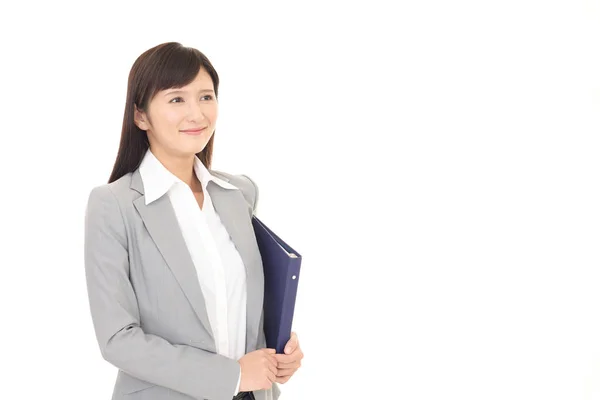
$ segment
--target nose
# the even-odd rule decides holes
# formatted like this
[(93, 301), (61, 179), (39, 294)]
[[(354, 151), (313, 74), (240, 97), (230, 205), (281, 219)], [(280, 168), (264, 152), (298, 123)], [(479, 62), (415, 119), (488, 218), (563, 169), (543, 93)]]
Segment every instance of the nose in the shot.
[(200, 102), (196, 101), (197, 102), (189, 102), (188, 105), (189, 105), (188, 110), (188, 119), (192, 122), (199, 122), (204, 120), (205, 118), (204, 109), (203, 111), (203, 106)]

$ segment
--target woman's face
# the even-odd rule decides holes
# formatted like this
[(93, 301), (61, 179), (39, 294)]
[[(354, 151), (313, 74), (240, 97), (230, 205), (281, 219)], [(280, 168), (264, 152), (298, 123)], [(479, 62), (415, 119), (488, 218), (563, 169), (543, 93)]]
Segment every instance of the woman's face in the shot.
[(156, 154), (159, 153), (177, 157), (186, 157), (191, 156), (202, 151), (210, 139), (214, 131), (218, 112), (218, 106), (211, 77), (205, 70), (201, 69), (195, 79), (189, 84), (181, 88), (175, 88), (159, 91), (150, 102), (146, 114), (136, 109), (135, 116), (135, 122), (138, 127), (147, 132), (151, 150)]

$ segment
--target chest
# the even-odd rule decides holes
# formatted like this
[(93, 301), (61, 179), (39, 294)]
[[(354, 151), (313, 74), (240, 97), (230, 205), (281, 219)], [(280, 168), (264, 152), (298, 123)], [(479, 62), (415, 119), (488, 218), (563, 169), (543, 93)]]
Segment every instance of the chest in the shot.
[(198, 192), (193, 192), (194, 197), (200, 209), (203, 210), (204, 204), (204, 192), (202, 191)]

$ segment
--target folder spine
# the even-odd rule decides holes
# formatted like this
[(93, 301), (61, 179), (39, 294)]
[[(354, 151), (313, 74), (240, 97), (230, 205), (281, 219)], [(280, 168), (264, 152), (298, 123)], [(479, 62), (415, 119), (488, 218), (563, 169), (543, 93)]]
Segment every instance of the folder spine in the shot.
[[(287, 283), (286, 281), (283, 303), (287, 305), (283, 310), (279, 324), (280, 327), (292, 327), (293, 318), (295, 307), (300, 269), (300, 259), (291, 259), (288, 271), (290, 275), (286, 277)], [(289, 332), (282, 330), (279, 333), (278, 343), (280, 348), (276, 349), (277, 353), (283, 354), (284, 352), (285, 345), (289, 339)], [(294, 275), (296, 279), (292, 279)]]

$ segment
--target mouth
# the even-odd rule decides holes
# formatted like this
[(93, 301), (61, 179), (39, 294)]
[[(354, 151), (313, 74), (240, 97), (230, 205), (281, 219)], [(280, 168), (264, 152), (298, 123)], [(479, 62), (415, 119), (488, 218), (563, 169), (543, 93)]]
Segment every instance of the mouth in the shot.
[(182, 133), (190, 135), (199, 135), (203, 133), (207, 128), (208, 127), (205, 127), (201, 128), (196, 128), (192, 129), (180, 130)]

